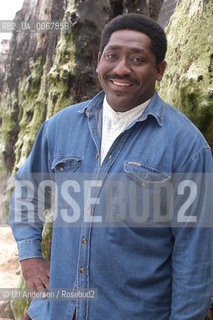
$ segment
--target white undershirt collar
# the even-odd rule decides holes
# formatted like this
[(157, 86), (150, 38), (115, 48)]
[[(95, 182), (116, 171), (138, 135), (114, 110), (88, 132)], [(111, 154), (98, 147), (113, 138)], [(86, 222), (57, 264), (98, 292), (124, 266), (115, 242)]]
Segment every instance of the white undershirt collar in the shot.
[(142, 114), (149, 103), (151, 99), (150, 99), (143, 103), (127, 111), (123, 112), (116, 112), (108, 103), (105, 95), (103, 103), (102, 128), (101, 155), (100, 163), (101, 162), (102, 163), (105, 157), (116, 138), (134, 121)]

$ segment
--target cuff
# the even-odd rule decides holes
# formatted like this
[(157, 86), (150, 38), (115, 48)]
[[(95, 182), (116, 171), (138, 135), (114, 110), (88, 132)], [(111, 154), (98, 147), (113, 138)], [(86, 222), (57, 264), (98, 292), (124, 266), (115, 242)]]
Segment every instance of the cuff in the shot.
[(32, 258), (42, 258), (41, 241), (37, 240), (24, 240), (17, 243), (19, 254), (19, 259), (20, 261), (25, 259)]

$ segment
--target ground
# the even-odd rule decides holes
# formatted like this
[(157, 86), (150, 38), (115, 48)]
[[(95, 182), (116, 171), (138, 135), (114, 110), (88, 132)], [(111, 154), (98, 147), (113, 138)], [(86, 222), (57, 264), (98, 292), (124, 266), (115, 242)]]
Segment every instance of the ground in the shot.
[[(18, 259), (18, 255), (17, 246), (13, 237), (10, 227), (6, 226), (0, 226), (0, 288), (17, 288), (19, 279), (20, 268)], [(8, 303), (6, 306), (6, 302), (0, 301), (0, 315), (0, 320), (8, 320), (13, 318), (10, 316), (11, 312)]]

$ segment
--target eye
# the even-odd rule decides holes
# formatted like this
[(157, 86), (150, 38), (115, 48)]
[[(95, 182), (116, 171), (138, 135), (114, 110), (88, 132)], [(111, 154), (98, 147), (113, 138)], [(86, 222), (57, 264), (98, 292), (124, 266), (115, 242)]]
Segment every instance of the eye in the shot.
[(117, 56), (115, 53), (109, 52), (105, 54), (105, 58), (107, 58), (109, 60), (114, 60), (118, 57)]
[(129, 60), (132, 60), (130, 61), (136, 64), (139, 64), (144, 62), (144, 58), (142, 57), (133, 57)]

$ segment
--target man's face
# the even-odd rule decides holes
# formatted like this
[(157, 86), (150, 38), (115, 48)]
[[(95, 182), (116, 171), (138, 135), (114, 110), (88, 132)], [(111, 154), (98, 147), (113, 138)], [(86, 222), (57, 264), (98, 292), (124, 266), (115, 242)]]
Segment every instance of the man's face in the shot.
[(151, 41), (149, 37), (143, 33), (131, 30), (119, 30), (114, 32), (113, 32), (102, 54), (99, 53), (97, 70), (99, 80), (106, 94), (106, 97), (109, 104), (113, 109), (120, 112), (129, 110), (144, 102), (153, 96), (155, 87), (156, 80), (161, 81), (166, 65), (165, 60), (156, 66), (156, 58), (154, 54), (150, 49)]

